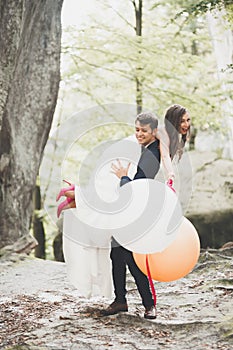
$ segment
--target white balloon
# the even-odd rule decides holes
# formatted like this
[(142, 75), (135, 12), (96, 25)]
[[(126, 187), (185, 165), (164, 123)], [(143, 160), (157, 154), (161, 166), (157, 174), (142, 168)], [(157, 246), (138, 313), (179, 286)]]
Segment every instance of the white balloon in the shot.
[(98, 162), (95, 170), (94, 175), (93, 183), (98, 196), (102, 200), (106, 202), (113, 202), (117, 200), (119, 196), (119, 178), (115, 174), (111, 173), (111, 163), (117, 164), (117, 159), (119, 159), (123, 166), (127, 166), (130, 161), (131, 163), (129, 170), (129, 177), (133, 177), (136, 172), (137, 164), (140, 157), (141, 151), (141, 147), (138, 143), (134, 134), (124, 139), (116, 142), (110, 145), (104, 152)]
[[(119, 178), (111, 172), (111, 163), (117, 164), (117, 159), (120, 160), (124, 167), (131, 161), (129, 176), (133, 176), (136, 171), (136, 167), (141, 153), (141, 147), (136, 141), (135, 135), (127, 138), (104, 146), (104, 150), (102, 156), (97, 161), (91, 158), (95, 156), (95, 152), (86, 163), (96, 163), (96, 167), (92, 171), (87, 185), (82, 185), (85, 180), (86, 172), (84, 177), (81, 171), (81, 185), (75, 189), (75, 193), (77, 212), (77, 217), (84, 223), (94, 228), (112, 230), (114, 227), (118, 229), (134, 221), (136, 217), (141, 215), (147, 203), (146, 193), (140, 205), (135, 209), (135, 201), (132, 199), (139, 196), (131, 190), (132, 188), (122, 191), (119, 186), (120, 182)], [(132, 217), (132, 204), (134, 207), (135, 214)]]
[(77, 187), (75, 191), (77, 216), (80, 221), (96, 229), (108, 230), (111, 231), (114, 229), (120, 230), (129, 225), (134, 223), (136, 219), (141, 217), (145, 211), (147, 207), (150, 194), (149, 191), (149, 186), (143, 186), (143, 197), (141, 194), (141, 187), (137, 186), (126, 185), (119, 188), (119, 192), (118, 199), (112, 203), (103, 202), (101, 207), (92, 200), (92, 203), (85, 201), (88, 195), (85, 189)]
[(149, 196), (147, 195), (147, 205), (143, 207), (143, 212), (138, 218), (135, 214), (135, 221), (126, 226), (122, 227), (118, 230), (114, 229), (112, 234), (118, 243), (127, 249), (137, 253), (147, 254), (162, 251), (175, 239), (183, 216), (182, 213), (182, 209), (177, 196), (167, 185), (152, 179), (139, 179), (126, 184), (122, 187), (122, 191), (128, 186), (132, 187), (132, 191), (136, 194), (130, 207), (131, 212), (127, 211), (127, 215), (133, 217), (135, 209), (143, 202), (144, 194), (147, 193), (149, 188)]

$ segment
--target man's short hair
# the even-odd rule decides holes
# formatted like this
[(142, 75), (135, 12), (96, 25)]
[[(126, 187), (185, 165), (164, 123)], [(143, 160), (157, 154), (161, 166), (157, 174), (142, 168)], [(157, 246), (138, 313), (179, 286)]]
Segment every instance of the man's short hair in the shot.
[(145, 112), (147, 113), (141, 113), (137, 115), (135, 122), (139, 121), (138, 122), (143, 125), (149, 124), (152, 130), (158, 127), (158, 120), (154, 114), (150, 112)]

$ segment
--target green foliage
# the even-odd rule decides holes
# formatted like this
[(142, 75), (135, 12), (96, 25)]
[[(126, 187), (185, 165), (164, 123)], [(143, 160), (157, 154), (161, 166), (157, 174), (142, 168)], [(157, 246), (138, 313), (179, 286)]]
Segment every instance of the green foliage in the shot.
[(226, 19), (229, 23), (231, 26), (233, 23), (233, 7), (232, 0), (212, 0), (206, 1), (204, 0), (197, 2), (193, 0), (183, 1), (185, 0), (179, 0), (178, 2), (181, 6), (182, 8), (183, 9), (176, 14), (176, 18), (185, 13), (192, 17), (196, 17), (201, 16), (209, 11), (219, 10), (217, 11), (225, 10), (226, 14), (225, 17)]
[[(81, 29), (70, 28), (65, 31), (63, 39), (63, 60), (67, 62), (62, 77), (66, 84), (68, 102), (73, 95), (77, 106), (77, 95), (80, 108), (84, 108), (92, 104), (100, 104), (116, 102), (135, 103), (136, 97), (136, 77), (141, 83), (143, 98), (143, 108), (152, 110), (160, 117), (164, 116), (164, 111), (170, 104), (177, 103), (183, 104), (189, 109), (193, 122), (197, 128), (218, 128), (221, 120), (221, 104), (227, 96), (223, 96), (220, 84), (216, 76), (216, 67), (206, 21), (202, 16), (197, 17), (188, 15), (194, 10), (194, 1), (161, 1), (154, 6), (154, 1), (143, 2), (143, 26), (142, 37), (136, 37), (134, 27), (134, 12), (131, 2), (118, 2), (117, 7), (111, 13), (112, 17), (105, 21), (97, 18)], [(197, 4), (196, 8), (199, 12), (209, 5), (204, 0)], [(105, 1), (105, 8), (111, 9), (110, 5)], [(174, 18), (174, 13), (180, 13), (178, 17)], [(211, 6), (215, 6), (213, 1)]]
[(229, 4), (226, 4), (225, 6), (227, 14), (226, 15), (227, 19), (232, 27), (233, 21), (233, 7), (232, 0), (229, 0)]
[(183, 5), (183, 9), (179, 14), (186, 12), (190, 15), (197, 16), (202, 15), (205, 13), (209, 11), (216, 10), (220, 10), (229, 6), (232, 6), (232, 0), (206, 0), (198, 1), (198, 2), (193, 0), (183, 1), (182, 0), (178, 2)]

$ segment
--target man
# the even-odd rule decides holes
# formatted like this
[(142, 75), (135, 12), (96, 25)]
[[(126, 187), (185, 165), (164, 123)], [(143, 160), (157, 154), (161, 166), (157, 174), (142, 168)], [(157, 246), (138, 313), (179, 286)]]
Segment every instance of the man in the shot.
[[(111, 252), (112, 270), (115, 298), (114, 302), (110, 304), (108, 308), (102, 311), (102, 315), (106, 316), (128, 311), (128, 307), (126, 299), (126, 267), (128, 264), (128, 267), (135, 280), (139, 292), (142, 299), (142, 303), (145, 308), (144, 318), (148, 319), (152, 319), (156, 318), (156, 311), (149, 285), (148, 279), (141, 271), (135, 263), (132, 252), (121, 246), (113, 239)], [(135, 135), (140, 145), (142, 145), (142, 153), (138, 163), (137, 170), (133, 180), (144, 178), (149, 178), (153, 179), (159, 170), (160, 162), (159, 142), (156, 138), (156, 134), (158, 123), (157, 118), (151, 113), (142, 113), (137, 116), (135, 123)], [(132, 180), (128, 177), (128, 171), (130, 164), (124, 169), (119, 159), (117, 165), (112, 164), (112, 170), (115, 175), (120, 178), (120, 187)]]

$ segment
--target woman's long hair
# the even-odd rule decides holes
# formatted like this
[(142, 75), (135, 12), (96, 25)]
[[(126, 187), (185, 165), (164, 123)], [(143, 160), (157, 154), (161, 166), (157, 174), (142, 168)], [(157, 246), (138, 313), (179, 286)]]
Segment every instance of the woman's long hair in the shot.
[(182, 136), (180, 141), (179, 139), (179, 135), (180, 127), (183, 115), (188, 112), (187, 111), (183, 106), (176, 104), (168, 108), (165, 115), (165, 119), (164, 121), (166, 130), (169, 136), (170, 142), (170, 155), (172, 160), (177, 152), (178, 154), (180, 159), (183, 153), (183, 149), (186, 141), (187, 139), (190, 135), (190, 130), (188, 130), (187, 134), (183, 135)]

